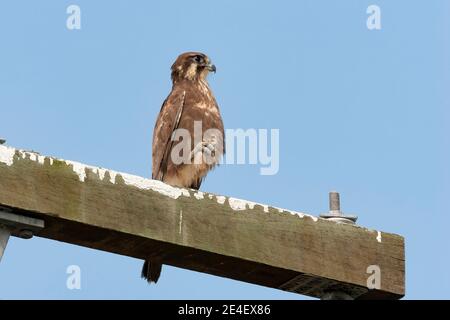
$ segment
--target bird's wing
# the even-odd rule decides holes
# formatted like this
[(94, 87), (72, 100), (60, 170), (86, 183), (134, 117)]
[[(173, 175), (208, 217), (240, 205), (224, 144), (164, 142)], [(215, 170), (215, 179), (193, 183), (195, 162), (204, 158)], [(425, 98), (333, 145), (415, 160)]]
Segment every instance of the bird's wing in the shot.
[(152, 179), (160, 180), (162, 181), (166, 172), (170, 153), (174, 142), (171, 139), (173, 133), (178, 127), (184, 107), (186, 94), (184, 90), (174, 88), (162, 106), (156, 122), (153, 135), (152, 156)]

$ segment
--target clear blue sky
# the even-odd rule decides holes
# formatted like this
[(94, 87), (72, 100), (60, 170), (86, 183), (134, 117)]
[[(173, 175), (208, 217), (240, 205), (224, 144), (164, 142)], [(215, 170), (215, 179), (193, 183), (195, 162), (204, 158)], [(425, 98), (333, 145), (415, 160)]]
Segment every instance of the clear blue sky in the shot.
[[(222, 166), (211, 174), (202, 186), (203, 190), (311, 213), (317, 215), (327, 210), (327, 193), (334, 188), (341, 192), (343, 211), (359, 215), (359, 225), (404, 235), (406, 239), (407, 281), (407, 298), (450, 298), (449, 214), (450, 172), (449, 168), (450, 46), (450, 1), (415, 1), (348, 0), (342, 1), (114, 1), (2, 1), (0, 5), (0, 134), (13, 146), (148, 177), (151, 171), (151, 137), (155, 118), (170, 88), (169, 66), (180, 52), (193, 50), (207, 52), (219, 71), (209, 79), (221, 108), (226, 128), (280, 128), (280, 172), (274, 176), (260, 176), (258, 165)], [(297, 295), (165, 266), (158, 286), (149, 286), (139, 278), (142, 261), (38, 238), (28, 241), (13, 238), (10, 242), (0, 267), (0, 298), (133, 298), (137, 299), (170, 298), (232, 298), (299, 299)], [(366, 26), (366, 9), (371, 4), (380, 5), (382, 17), (382, 30), (370, 32)], [(82, 290), (67, 290), (66, 285), (66, 267), (79, 264), (82, 272)], [(66, 27), (66, 7), (71, 4), (80, 5), (82, 30), (69, 31)]]

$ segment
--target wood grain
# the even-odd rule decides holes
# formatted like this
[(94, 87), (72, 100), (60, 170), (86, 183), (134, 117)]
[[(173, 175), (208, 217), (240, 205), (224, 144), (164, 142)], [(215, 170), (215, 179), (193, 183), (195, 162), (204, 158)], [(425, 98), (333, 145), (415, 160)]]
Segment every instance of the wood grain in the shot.
[[(404, 240), (401, 236), (382, 232), (380, 240), (377, 231), (355, 226), (341, 224), (260, 205), (245, 204), (237, 207), (232, 199), (190, 190), (176, 199), (163, 193), (159, 189), (144, 188), (127, 183), (127, 175), (107, 171), (102, 176), (95, 168), (85, 167), (83, 182), (71, 163), (47, 157), (37, 160), (38, 155), (15, 150), (12, 163), (0, 162), (0, 206), (10, 209), (16, 213), (43, 219), (46, 226), (38, 236), (142, 259), (155, 255), (161, 257), (165, 264), (187, 269), (316, 297), (321, 297), (328, 290), (342, 290), (359, 299), (397, 299), (403, 297), (405, 290), (405, 267)], [(381, 271), (381, 287), (377, 289), (366, 289), (369, 265), (378, 265)], [(11, 153), (11, 149), (0, 145), (0, 154)]]

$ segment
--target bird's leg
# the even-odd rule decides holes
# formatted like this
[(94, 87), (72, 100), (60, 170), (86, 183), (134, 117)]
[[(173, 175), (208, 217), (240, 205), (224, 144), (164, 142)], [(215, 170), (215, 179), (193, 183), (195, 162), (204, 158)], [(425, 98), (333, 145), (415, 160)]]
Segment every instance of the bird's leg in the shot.
[(216, 153), (217, 141), (216, 136), (213, 135), (208, 137), (204, 146), (203, 147), (203, 156), (202, 160), (208, 165), (212, 165), (216, 163), (218, 159), (216, 157)]
[(203, 146), (203, 152), (209, 156), (214, 157), (215, 157), (215, 147), (212, 143), (208, 142), (204, 142), (206, 143)]
[(207, 150), (205, 150), (210, 156), (215, 157), (216, 155), (216, 153), (217, 139), (215, 135), (211, 135), (207, 141), (208, 143), (206, 147)]

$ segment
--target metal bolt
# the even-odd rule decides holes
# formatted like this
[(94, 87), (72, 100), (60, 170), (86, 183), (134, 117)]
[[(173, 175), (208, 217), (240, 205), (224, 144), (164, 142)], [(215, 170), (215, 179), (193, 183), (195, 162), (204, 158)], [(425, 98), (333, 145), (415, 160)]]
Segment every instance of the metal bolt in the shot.
[(23, 229), (19, 232), (18, 236), (23, 239), (31, 239), (33, 236), (33, 231), (27, 229)]
[(320, 217), (326, 219), (337, 222), (351, 224), (355, 224), (356, 220), (357, 220), (357, 216), (351, 215), (345, 215), (341, 212), (340, 207), (340, 197), (339, 193), (335, 191), (331, 191), (329, 194), (329, 204), (330, 208), (329, 212), (325, 214), (321, 214)]
[(329, 193), (329, 201), (330, 213), (334, 213), (334, 212), (340, 215), (340, 196), (338, 192), (334, 191), (333, 191)]

